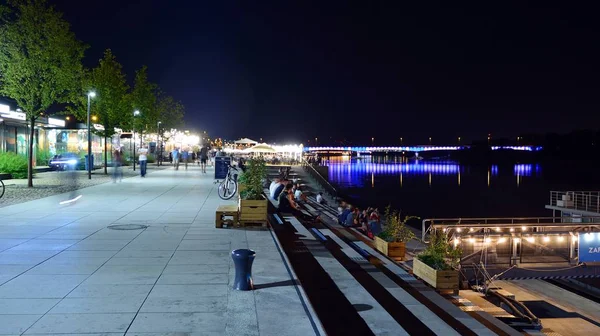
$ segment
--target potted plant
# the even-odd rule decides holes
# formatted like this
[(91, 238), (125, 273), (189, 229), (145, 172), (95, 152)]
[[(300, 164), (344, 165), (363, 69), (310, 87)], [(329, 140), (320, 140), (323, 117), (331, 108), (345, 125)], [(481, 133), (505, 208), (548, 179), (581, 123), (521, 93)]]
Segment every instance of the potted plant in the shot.
[(401, 220), (401, 217), (398, 211), (392, 211), (390, 206), (388, 206), (385, 211), (384, 217), (385, 229), (375, 237), (375, 246), (377, 250), (390, 257), (395, 258), (405, 258), (406, 242), (407, 242), (415, 238), (415, 234), (413, 232), (406, 224), (409, 220), (419, 218), (414, 216), (408, 216)]
[(462, 251), (456, 247), (452, 247), (444, 233), (440, 231), (437, 231), (431, 235), (431, 240), (426, 249), (413, 260), (413, 274), (422, 279), (433, 287), (439, 290), (448, 290), (457, 291), (459, 288), (459, 272), (457, 269)]
[(240, 216), (239, 220), (242, 225), (249, 223), (260, 223), (266, 226), (267, 216), (267, 200), (263, 194), (263, 181), (266, 177), (267, 173), (265, 160), (261, 158), (251, 158), (247, 163), (245, 172), (242, 176), (242, 184), (243, 188), (240, 192), (239, 203), (239, 208)]

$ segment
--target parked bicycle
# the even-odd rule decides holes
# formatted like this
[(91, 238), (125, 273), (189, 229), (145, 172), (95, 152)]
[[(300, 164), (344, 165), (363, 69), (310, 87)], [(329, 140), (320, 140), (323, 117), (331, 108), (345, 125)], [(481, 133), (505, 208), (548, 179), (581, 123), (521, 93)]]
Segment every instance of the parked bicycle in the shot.
[(238, 188), (237, 179), (239, 170), (235, 166), (228, 165), (228, 172), (226, 178), (220, 182), (218, 190), (218, 194), (221, 199), (226, 200), (231, 199), (236, 193)]
[(4, 194), (5, 190), (5, 186), (2, 180), (0, 178), (0, 198), (2, 198)]

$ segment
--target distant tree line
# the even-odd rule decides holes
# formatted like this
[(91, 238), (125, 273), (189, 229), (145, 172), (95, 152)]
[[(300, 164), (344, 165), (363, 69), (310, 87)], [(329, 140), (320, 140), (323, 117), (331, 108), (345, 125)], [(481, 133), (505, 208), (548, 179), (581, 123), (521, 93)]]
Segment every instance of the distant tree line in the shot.
[[(75, 115), (78, 120), (86, 120), (87, 115), (88, 93), (92, 91), (96, 93), (91, 105), (91, 113), (97, 117), (97, 123), (104, 126), (104, 131), (96, 131), (105, 139), (113, 136), (115, 128), (145, 132), (156, 132), (160, 120), (160, 129), (167, 130), (181, 126), (185, 110), (183, 104), (162, 91), (157, 85), (149, 81), (146, 66), (142, 67), (136, 71), (133, 87), (129, 87), (121, 65), (110, 49), (105, 50), (103, 57), (94, 69), (86, 69), (82, 63), (87, 46), (76, 38), (75, 34), (70, 30), (70, 25), (54, 7), (47, 4), (46, 0), (8, 0), (5, 5), (0, 5), (0, 94), (14, 99), (26, 115), (31, 131), (29, 135), (28, 186), (32, 188), (33, 164), (34, 127), (37, 119), (48, 114), (49, 108), (57, 104), (67, 104), (66, 112)], [(139, 110), (140, 114), (134, 117), (133, 110)]]

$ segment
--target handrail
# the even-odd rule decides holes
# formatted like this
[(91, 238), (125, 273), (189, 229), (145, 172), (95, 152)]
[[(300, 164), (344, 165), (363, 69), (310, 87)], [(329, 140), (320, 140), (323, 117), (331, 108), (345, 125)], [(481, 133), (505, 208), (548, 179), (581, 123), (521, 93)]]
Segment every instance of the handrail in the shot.
[[(523, 217), (487, 218), (431, 218), (422, 220), (422, 241), (427, 242), (425, 238), (427, 233), (431, 228), (440, 227), (482, 228), (487, 228), (491, 229), (496, 227), (501, 228), (510, 227), (515, 225), (529, 227), (559, 227), (570, 226), (585, 227), (600, 226), (600, 216), (591, 216), (583, 217), (576, 217), (581, 222), (573, 222), (573, 217)], [(427, 225), (429, 222), (429, 228)]]
[(302, 159), (302, 165), (304, 168), (312, 177), (316, 179), (319, 184), (321, 184), (322, 187), (327, 190), (330, 195), (335, 199), (337, 198), (338, 193), (336, 189), (309, 163), (304, 159)]
[(600, 191), (550, 191), (550, 199), (549, 205), (554, 207), (570, 209), (595, 213), (600, 213)]

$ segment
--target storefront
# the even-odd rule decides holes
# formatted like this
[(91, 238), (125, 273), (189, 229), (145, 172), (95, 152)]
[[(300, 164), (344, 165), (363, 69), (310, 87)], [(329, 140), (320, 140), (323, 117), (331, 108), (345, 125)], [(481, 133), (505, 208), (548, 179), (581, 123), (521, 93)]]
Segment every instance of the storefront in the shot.
[[(34, 135), (34, 165), (44, 166), (52, 156), (67, 152), (76, 153), (82, 157), (87, 154), (87, 127), (83, 124), (78, 124), (70, 128), (66, 128), (65, 120), (51, 117), (39, 117), (35, 124)], [(26, 114), (22, 112), (12, 103), (0, 99), (0, 152), (12, 152), (24, 156), (28, 156), (30, 127), (26, 119)], [(94, 157), (94, 164), (100, 166), (103, 161), (104, 142), (102, 138), (92, 133), (92, 153)]]

